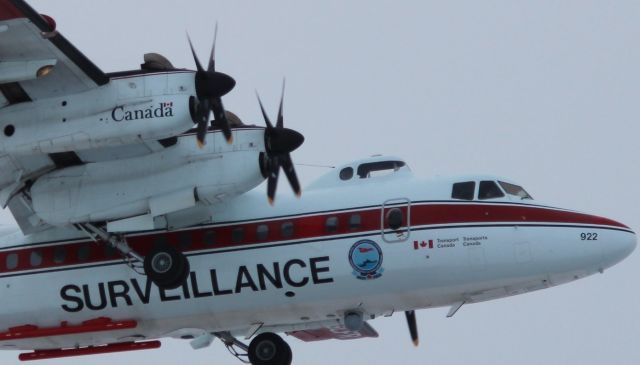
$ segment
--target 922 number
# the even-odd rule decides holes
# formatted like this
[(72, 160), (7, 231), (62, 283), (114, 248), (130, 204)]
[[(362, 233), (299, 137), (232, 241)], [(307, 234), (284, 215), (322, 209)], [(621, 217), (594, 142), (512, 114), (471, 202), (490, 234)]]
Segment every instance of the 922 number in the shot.
[(584, 240), (593, 241), (598, 240), (598, 233), (584, 233), (584, 232), (580, 234), (580, 239), (584, 241)]

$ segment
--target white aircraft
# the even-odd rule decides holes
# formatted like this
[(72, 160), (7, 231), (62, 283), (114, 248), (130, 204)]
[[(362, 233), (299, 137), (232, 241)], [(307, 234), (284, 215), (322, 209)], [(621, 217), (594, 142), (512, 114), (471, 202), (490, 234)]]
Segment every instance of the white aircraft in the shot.
[[(301, 193), (290, 155), (303, 141), (302, 135), (283, 126), (282, 102), (274, 126), (260, 104), (267, 127), (246, 126), (223, 108), (221, 98), (234, 87), (234, 79), (215, 70), (213, 51), (205, 70), (196, 59), (197, 71), (176, 69), (160, 55), (147, 55), (140, 70), (105, 75), (56, 31), (53, 19), (38, 14), (22, 0), (0, 0), (0, 130), (0, 202), (11, 210), (20, 228), (3, 230), (0, 240), (0, 349), (28, 351), (19, 355), (21, 361), (158, 348), (163, 337), (188, 339), (194, 349), (206, 347), (218, 337), (238, 359), (257, 365), (286, 365), (292, 362), (292, 350), (277, 332), (306, 341), (333, 339), (344, 340), (378, 336), (369, 321), (404, 311), (412, 339), (418, 344), (415, 309), (449, 306), (449, 317), (464, 305), (548, 288), (602, 271), (627, 257), (636, 247), (636, 236), (630, 228), (613, 220), (537, 203), (519, 184), (494, 176), (470, 176), (430, 179), (415, 178), (403, 160), (387, 156), (376, 156), (337, 167), (310, 185), (300, 199), (285, 197), (270, 206), (255, 187), (267, 178), (267, 198), (272, 203), (281, 166), (295, 193)], [(208, 127), (210, 110), (216, 120)]]

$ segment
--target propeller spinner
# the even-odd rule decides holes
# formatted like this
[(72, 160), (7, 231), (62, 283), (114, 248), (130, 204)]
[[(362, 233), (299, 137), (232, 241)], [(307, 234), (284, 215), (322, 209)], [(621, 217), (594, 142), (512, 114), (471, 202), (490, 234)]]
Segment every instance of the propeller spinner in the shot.
[(270, 205), (274, 202), (280, 167), (284, 170), (286, 176), (295, 194), (299, 197), (301, 194), (301, 188), (291, 158), (290, 153), (295, 150), (304, 142), (304, 138), (302, 134), (292, 129), (284, 128), (283, 116), (284, 81), (278, 114), (275, 127), (272, 124), (265, 110), (258, 94), (256, 93), (258, 100), (266, 125), (264, 137), (266, 151), (261, 160), (261, 168), (263, 175), (268, 179), (267, 184), (267, 194)]
[(197, 56), (191, 40), (187, 34), (187, 36), (197, 69), (195, 76), (195, 86), (198, 104), (195, 106), (194, 115), (194, 120), (197, 124), (197, 132), (196, 134), (198, 146), (202, 148), (206, 143), (205, 139), (210, 113), (213, 112), (215, 125), (221, 128), (228, 143), (232, 143), (232, 135), (221, 98), (233, 89), (236, 82), (230, 75), (215, 71), (215, 47), (217, 35), (217, 24), (216, 26), (213, 45), (209, 59), (207, 70), (204, 69)]

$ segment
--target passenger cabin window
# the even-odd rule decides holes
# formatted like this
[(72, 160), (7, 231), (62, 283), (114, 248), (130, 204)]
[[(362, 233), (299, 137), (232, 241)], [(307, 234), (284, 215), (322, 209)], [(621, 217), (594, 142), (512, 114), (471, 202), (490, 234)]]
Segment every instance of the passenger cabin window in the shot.
[(475, 192), (475, 181), (469, 181), (467, 182), (461, 182), (453, 184), (452, 193), (451, 195), (452, 199), (473, 200)]
[(479, 191), (478, 198), (482, 200), (504, 197), (504, 193), (499, 188), (495, 181), (481, 181), (479, 185)]
[(261, 224), (257, 226), (256, 231), (256, 236), (257, 240), (265, 240), (268, 238), (269, 228), (266, 224)]
[(41, 265), (43, 260), (42, 252), (39, 250), (33, 250), (30, 255), (30, 264), (32, 267), (36, 267)]
[(294, 230), (294, 226), (292, 222), (286, 222), (282, 224), (281, 229), (281, 233), (284, 238), (288, 238), (292, 236), (293, 236)]
[[(56, 247), (54, 250), (53, 255), (53, 259), (54, 263), (59, 264), (63, 263), (65, 261), (66, 255), (66, 251), (65, 247)], [(105, 247), (109, 247), (113, 249), (115, 252), (115, 249), (110, 245), (105, 245)]]
[(237, 243), (238, 243), (244, 240), (244, 228), (242, 227), (237, 227), (232, 230), (232, 242)]
[(331, 233), (333, 233), (337, 231), (338, 229), (338, 218), (334, 216), (332, 216), (327, 218), (325, 225), (326, 232)]
[(359, 165), (357, 171), (359, 178), (368, 178), (374, 176), (381, 176), (390, 174), (398, 170), (406, 164), (402, 161), (382, 161), (376, 162), (366, 163)]
[(206, 245), (214, 245), (215, 243), (215, 231), (211, 230), (207, 230), (209, 231), (205, 231), (204, 234), (203, 240)]
[(16, 253), (10, 253), (6, 258), (6, 268), (9, 270), (15, 269), (18, 265), (19, 261), (18, 260), (18, 254)]
[(390, 228), (395, 231), (399, 229), (403, 226), (403, 221), (404, 219), (402, 210), (398, 208), (392, 208), (387, 211), (386, 215), (386, 219), (387, 225)]
[(77, 253), (77, 259), (80, 261), (85, 261), (89, 259), (90, 253), (91, 248), (86, 244), (83, 244), (78, 248)]
[(356, 230), (360, 228), (361, 224), (361, 216), (358, 214), (352, 214), (349, 219), (349, 229), (352, 230)]
[(517, 185), (500, 181), (498, 181), (500, 185), (504, 190), (507, 194), (512, 195), (518, 197), (522, 199), (533, 199), (522, 187)]

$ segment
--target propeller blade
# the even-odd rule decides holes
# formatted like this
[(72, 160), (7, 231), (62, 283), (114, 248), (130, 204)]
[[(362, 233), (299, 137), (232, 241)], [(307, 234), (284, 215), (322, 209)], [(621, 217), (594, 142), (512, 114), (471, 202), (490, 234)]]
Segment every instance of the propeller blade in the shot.
[(231, 91), (235, 85), (235, 80), (228, 75), (215, 71), (215, 51), (217, 39), (218, 25), (216, 22), (213, 44), (208, 62), (207, 71), (203, 68), (201, 63), (197, 56), (195, 49), (188, 33), (187, 36), (190, 47), (197, 69), (195, 76), (195, 89), (198, 100), (198, 104), (194, 122), (198, 123), (196, 132), (198, 146), (202, 148), (205, 144), (206, 134), (211, 112), (214, 114), (214, 119), (217, 127), (221, 128), (228, 143), (232, 143), (233, 139), (231, 131), (222, 102), (221, 97)]
[(229, 124), (222, 102), (221, 98), (216, 98), (211, 100), (211, 104), (213, 112), (216, 125), (221, 128), (222, 131), (228, 144), (231, 144), (233, 141), (233, 137), (230, 128)]
[(283, 103), (285, 88), (285, 80), (283, 79), (282, 89), (280, 102), (277, 120), (276, 123), (276, 128), (283, 128)]
[(276, 127), (273, 126), (268, 116), (257, 91), (256, 94), (263, 117), (267, 126), (264, 131), (265, 153), (267, 158), (260, 161), (260, 168), (262, 173), (267, 175), (267, 193), (270, 205), (274, 202), (279, 170), (282, 167), (293, 191), (299, 197), (301, 194), (301, 187), (291, 158), (290, 153), (299, 147), (304, 141), (304, 136), (295, 130), (284, 128), (283, 117), (283, 103), (285, 87), (285, 82), (283, 79), (282, 91), (276, 124)]
[(210, 71), (215, 71), (215, 50), (217, 37), (218, 27), (218, 23), (216, 22), (214, 34), (214, 38), (208, 66), (207, 71), (212, 72)]
[(282, 167), (289, 182), (293, 190), (297, 197), (301, 197), (301, 188), (294, 167), (293, 163), (289, 154), (286, 154), (282, 160)]
[(203, 148), (206, 144), (206, 138), (207, 124), (200, 121), (197, 125), (196, 140), (199, 148)]
[(272, 205), (274, 204), (276, 188), (277, 188), (277, 184), (280, 166), (278, 157), (271, 157), (269, 161), (269, 172), (267, 186), (267, 193), (269, 204)]
[(199, 72), (204, 71), (204, 70), (198, 58), (191, 40), (187, 32), (187, 36), (191, 51), (195, 61), (197, 69)]
[(405, 313), (412, 341), (414, 345), (414, 346), (418, 346), (419, 342), (417, 325), (416, 320), (415, 312), (416, 311), (413, 310), (409, 311), (405, 311)]
[(260, 106), (263, 117), (267, 125), (267, 129), (273, 129), (273, 126), (266, 112), (259, 96), (258, 92), (256, 90), (256, 95)]
[(210, 111), (210, 107), (209, 103), (206, 99), (199, 102), (197, 110), (197, 123), (196, 140), (199, 148), (203, 148), (206, 143), (206, 134)]

